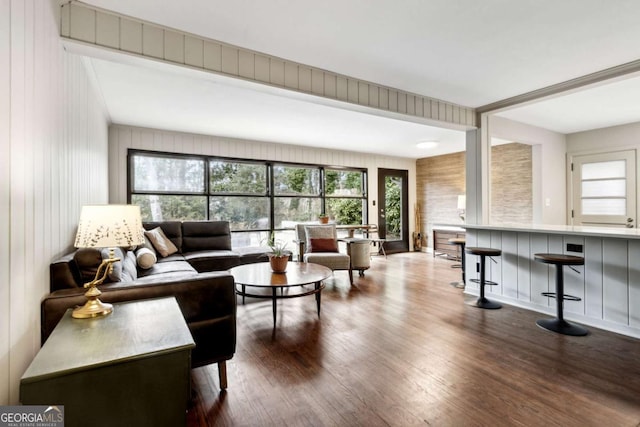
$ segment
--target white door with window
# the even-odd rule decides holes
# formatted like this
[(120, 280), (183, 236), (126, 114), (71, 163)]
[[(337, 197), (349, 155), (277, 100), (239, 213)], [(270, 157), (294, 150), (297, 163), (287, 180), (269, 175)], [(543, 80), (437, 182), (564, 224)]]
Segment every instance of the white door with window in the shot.
[(604, 226), (636, 228), (636, 155), (635, 150), (629, 150), (609, 153), (572, 156), (571, 162), (572, 190), (572, 209), (573, 225), (579, 225)]

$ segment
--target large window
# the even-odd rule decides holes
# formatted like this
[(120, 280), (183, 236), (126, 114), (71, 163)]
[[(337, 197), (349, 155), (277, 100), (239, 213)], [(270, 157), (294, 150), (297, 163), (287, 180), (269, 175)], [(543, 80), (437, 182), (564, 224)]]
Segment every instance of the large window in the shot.
[(274, 196), (274, 221), (276, 228), (292, 228), (294, 223), (307, 222), (316, 219), (319, 214), (323, 212), (321, 194), (320, 168), (278, 164), (273, 166)]
[(158, 155), (147, 154), (130, 156), (130, 163), (131, 203), (140, 205), (143, 218), (148, 221), (155, 220), (174, 220), (178, 219), (199, 220), (207, 218), (207, 201), (205, 183), (205, 160), (200, 158), (180, 157), (173, 157)]
[(209, 202), (209, 219), (230, 221), (231, 230), (266, 229), (270, 228), (269, 214), (270, 210), (270, 200), (268, 193), (267, 165), (259, 163), (252, 163), (218, 160), (209, 160), (209, 191), (210, 195)]
[(317, 221), (318, 214), (325, 213), (337, 224), (363, 224), (367, 219), (366, 171), (362, 169), (327, 167), (322, 166), (194, 156), (129, 150), (129, 202), (141, 206), (143, 221), (190, 220), (228, 220), (232, 231), (233, 243), (236, 247), (259, 245), (274, 231), (276, 238), (291, 239), (291, 231), (296, 223)]
[(364, 174), (358, 171), (347, 170), (325, 169), (325, 191), (326, 213), (335, 219), (338, 224), (363, 224), (363, 213), (366, 212), (366, 201), (364, 189)]

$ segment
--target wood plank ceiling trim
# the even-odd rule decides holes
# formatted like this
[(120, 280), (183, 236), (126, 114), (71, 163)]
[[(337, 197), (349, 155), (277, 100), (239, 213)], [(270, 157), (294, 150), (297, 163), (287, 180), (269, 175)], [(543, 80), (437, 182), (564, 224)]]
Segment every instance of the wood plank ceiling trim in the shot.
[(381, 85), (231, 45), (129, 17), (77, 2), (61, 4), (60, 33), (62, 38), (121, 52), (240, 79), (358, 105), (440, 122), (447, 127), (451, 125), (477, 127), (475, 109)]

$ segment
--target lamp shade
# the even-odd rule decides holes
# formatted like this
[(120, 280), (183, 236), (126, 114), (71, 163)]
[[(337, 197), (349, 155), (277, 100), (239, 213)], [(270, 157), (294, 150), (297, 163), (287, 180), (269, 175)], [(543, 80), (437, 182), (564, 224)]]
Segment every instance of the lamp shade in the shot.
[(144, 237), (139, 206), (131, 205), (86, 205), (82, 209), (74, 246), (78, 248), (107, 247), (128, 247), (144, 243)]
[(460, 210), (465, 210), (466, 208), (466, 195), (458, 195), (457, 204), (457, 209)]

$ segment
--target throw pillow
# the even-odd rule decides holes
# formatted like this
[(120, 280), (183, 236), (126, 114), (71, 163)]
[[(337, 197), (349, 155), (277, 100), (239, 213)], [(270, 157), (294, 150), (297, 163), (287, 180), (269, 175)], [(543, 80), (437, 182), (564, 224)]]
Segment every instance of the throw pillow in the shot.
[[(118, 282), (123, 281), (123, 262), (126, 260), (125, 255), (121, 248), (117, 247), (114, 250), (114, 257), (118, 258), (121, 260), (111, 264), (112, 268), (108, 274), (109, 281), (114, 282)], [(110, 250), (107, 248), (103, 248), (101, 251), (102, 259), (108, 259)]]
[(134, 251), (125, 251), (125, 257), (123, 261), (123, 268), (121, 281), (126, 282), (132, 282), (136, 280), (138, 276), (137, 274), (136, 261), (136, 257)]
[(140, 268), (144, 269), (148, 269), (152, 267), (157, 261), (157, 257), (155, 252), (145, 247), (140, 247), (136, 252), (136, 256), (137, 264)]
[(311, 239), (321, 238), (322, 239), (336, 239), (335, 229), (335, 225), (321, 225), (319, 226), (305, 226), (305, 233), (306, 237), (305, 248), (305, 252), (311, 252)]
[(74, 260), (80, 272), (83, 283), (91, 282), (95, 277), (98, 268), (102, 260), (102, 255), (100, 249), (92, 248), (81, 248), (83, 249), (78, 249), (74, 255)]
[(166, 236), (160, 227), (158, 227), (152, 230), (145, 231), (145, 236), (147, 236), (153, 245), (155, 249), (162, 257), (166, 257), (178, 251), (177, 247)]
[(334, 238), (310, 238), (310, 252), (339, 252), (337, 242)]
[(142, 248), (146, 248), (150, 250), (154, 255), (155, 256), (157, 256), (156, 251), (153, 245), (149, 239), (145, 234), (144, 237), (144, 243), (138, 249)]

